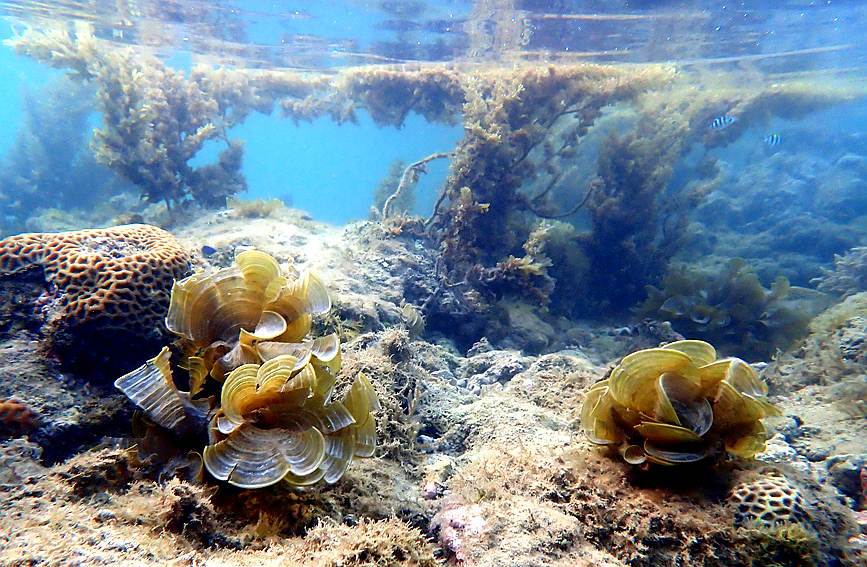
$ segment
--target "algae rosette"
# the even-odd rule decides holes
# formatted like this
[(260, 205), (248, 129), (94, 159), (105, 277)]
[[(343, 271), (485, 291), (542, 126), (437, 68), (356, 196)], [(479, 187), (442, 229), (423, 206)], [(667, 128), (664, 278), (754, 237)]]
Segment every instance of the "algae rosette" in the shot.
[(626, 356), (613, 370), (608, 378), (594, 385), (587, 394), (581, 412), (581, 422), (587, 436), (594, 443), (619, 447), (621, 454), (628, 463), (638, 465), (648, 462), (671, 465), (698, 461), (725, 451), (743, 457), (751, 457), (765, 448), (766, 434), (761, 418), (781, 412), (766, 399), (768, 388), (749, 364), (738, 358), (717, 359), (717, 353), (711, 345), (702, 341), (686, 340), (672, 343), (664, 347), (641, 350)]

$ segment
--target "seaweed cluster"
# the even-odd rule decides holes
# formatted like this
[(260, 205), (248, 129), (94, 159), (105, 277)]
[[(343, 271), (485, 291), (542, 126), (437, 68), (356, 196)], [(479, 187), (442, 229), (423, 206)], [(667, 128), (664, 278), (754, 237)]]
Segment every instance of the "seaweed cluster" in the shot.
[[(634, 99), (642, 90), (661, 86), (670, 76), (668, 70), (651, 67), (634, 73), (603, 66), (581, 65), (558, 67), (526, 67), (507, 72), (497, 70), (472, 74), (465, 82), (465, 99), (463, 113), (465, 133), (454, 154), (451, 171), (443, 191), (447, 204), (435, 211), (433, 226), (442, 247), (446, 266), (458, 278), (475, 263), (489, 264), (519, 251), (530, 229), (524, 215), (544, 207), (537, 198), (531, 198), (520, 191), (524, 183), (548, 171), (555, 154), (572, 150), (601, 114), (603, 106)], [(474, 220), (473, 229), (468, 230), (456, 222), (456, 214), (464, 206), (464, 188), (470, 190), (474, 203), (489, 203), (490, 211)], [(564, 119), (570, 122), (569, 134), (555, 148), (546, 143), (551, 130)], [(501, 237), (480, 247), (466, 238), (471, 231), (477, 234), (497, 234)], [(584, 192), (584, 187), (576, 187), (574, 192)]]
[(344, 74), (334, 86), (344, 104), (350, 108), (356, 103), (366, 109), (377, 124), (399, 127), (411, 111), (422, 115), (427, 121), (455, 124), (465, 97), (465, 88), (461, 81), (461, 75), (457, 70), (442, 68), (420, 69), (390, 69), (378, 67), (362, 67)]
[[(244, 488), (260, 488), (283, 480), (294, 486), (305, 486), (321, 481), (336, 483), (355, 457), (370, 457), (376, 445), (376, 425), (371, 412), (380, 406), (371, 385), (363, 375), (358, 375), (342, 402), (332, 400), (340, 364), (340, 347), (336, 334), (308, 340), (313, 315), (330, 310), (331, 302), (323, 283), (311, 272), (283, 276), (276, 260), (261, 251), (249, 250), (237, 254), (234, 265), (210, 274), (198, 273), (175, 283), (165, 326), (181, 338), (142, 366), (118, 379), (114, 384), (146, 412), (147, 416), (161, 427), (189, 440), (207, 432), (208, 441), (200, 457), (206, 469), (216, 478)], [(173, 378), (178, 368), (187, 371), (190, 391), (179, 391)], [(206, 394), (219, 386), (219, 397)], [(180, 358), (173, 363), (173, 350)]]
[[(687, 123), (680, 124), (661, 113), (650, 113), (640, 117), (634, 130), (622, 137), (612, 133), (600, 145), (597, 166), (597, 177), (586, 204), (592, 230), (581, 237), (581, 245), (592, 269), (588, 270), (588, 300), (584, 310), (594, 303), (620, 310), (633, 305), (644, 285), (657, 279), (673, 254), (682, 246), (686, 214), (691, 209), (690, 204), (664, 198), (663, 194), (671, 178), (674, 165), (688, 146), (686, 139)], [(615, 276), (618, 282), (616, 286), (609, 285)]]
[(834, 254), (834, 270), (823, 269), (823, 275), (810, 282), (816, 284), (819, 290), (833, 293), (846, 297), (867, 289), (867, 247), (855, 247), (848, 250), (843, 256)]
[[(693, 147), (719, 148), (735, 141), (747, 130), (774, 117), (798, 118), (816, 109), (852, 100), (859, 89), (788, 82), (757, 82), (748, 90), (722, 76), (713, 78), (714, 89), (703, 87), (698, 72), (677, 71), (667, 66), (624, 67), (576, 64), (504, 67), (434, 64), (416, 68), (356, 67), (332, 74), (196, 66), (189, 74), (166, 67), (159, 59), (127, 49), (114, 50), (83, 24), (74, 30), (27, 31), (9, 42), (18, 51), (55, 66), (74, 70), (74, 76), (97, 85), (104, 122), (92, 145), (99, 160), (139, 186), (147, 199), (219, 205), (246, 186), (240, 171), (242, 142), (228, 139), (227, 129), (242, 122), (251, 112), (270, 113), (278, 107), (284, 116), (297, 121), (326, 116), (339, 123), (356, 120), (358, 110), (366, 110), (377, 124), (400, 126), (411, 111), (432, 122), (463, 123), (464, 137), (449, 155), (453, 166), (426, 228), (440, 247), (442, 286), (462, 286), (465, 297), (477, 294), (489, 278), (466, 278), (469, 273), (495, 274), (521, 256), (533, 239), (540, 219), (570, 218), (576, 233), (546, 250), (547, 259), (529, 254), (526, 260), (556, 285), (513, 285), (504, 294), (543, 296), (556, 314), (587, 316), (626, 310), (642, 301), (645, 285), (657, 284), (673, 258), (688, 242), (691, 214), (719, 179), (690, 188), (671, 183), (674, 170)], [(189, 162), (207, 140), (226, 144), (216, 163), (194, 168)], [(739, 118), (724, 130), (708, 129), (709, 121), (723, 114)], [(697, 177), (717, 175), (706, 160), (693, 167)], [(484, 311), (487, 306), (468, 299), (459, 311)], [(589, 230), (578, 232), (581, 220), (589, 220)], [(570, 282), (570, 273), (580, 273), (580, 282)], [(500, 238), (478, 239), (484, 234), (496, 234)], [(574, 216), (583, 209), (586, 219)]]
[(542, 306), (546, 306), (550, 300), (550, 296), (556, 283), (548, 274), (546, 268), (550, 265), (550, 261), (545, 257), (540, 260), (528, 254), (521, 257), (510, 256), (492, 268), (485, 268), (480, 265), (473, 266), (466, 275), (466, 281), (476, 289), (486, 294), (493, 299), (500, 299), (507, 295), (519, 296), (529, 299)]
[(277, 198), (265, 199), (260, 198), (256, 199), (248, 200), (232, 197), (227, 199), (226, 203), (227, 209), (227, 216), (231, 218), (241, 218), (245, 219), (264, 218), (277, 218), (281, 213), (285, 213), (287, 209), (287, 204), (282, 200)]
[[(78, 23), (73, 31), (63, 28), (29, 29), (7, 43), (21, 53), (58, 68), (70, 69), (74, 78), (96, 86), (103, 123), (91, 143), (96, 159), (139, 187), (143, 197), (151, 202), (164, 201), (170, 206), (191, 201), (204, 206), (223, 206), (226, 199), (246, 189), (246, 182), (240, 170), (244, 143), (228, 138), (227, 129), (244, 121), (251, 112), (270, 114), (277, 106), (285, 117), (306, 121), (328, 115), (337, 123), (356, 120), (356, 105), (366, 109), (378, 124), (400, 125), (410, 111), (417, 111), (431, 121), (456, 122), (464, 92), (457, 73), (438, 69), (409, 71), (357, 68), (337, 76), (278, 71), (197, 66), (188, 73), (168, 67), (159, 58), (127, 47), (119, 49), (97, 36), (90, 25)], [(189, 163), (207, 141), (226, 144), (216, 163), (195, 167)]]
[[(580, 292), (561, 277), (551, 292), (551, 303), (561, 313), (573, 315), (601, 314), (628, 308), (641, 301), (645, 286), (657, 282), (674, 256), (689, 242), (691, 214), (718, 182), (715, 178), (687, 188), (671, 182), (675, 168), (697, 143), (711, 149), (735, 142), (751, 125), (764, 123), (774, 116), (796, 118), (814, 110), (852, 100), (855, 91), (845, 88), (824, 90), (797, 83), (761, 84), (750, 90), (724, 86), (711, 90), (696, 85), (687, 74), (674, 76), (669, 69), (648, 67), (634, 73), (590, 66), (547, 69), (515, 70), (508, 74), (492, 72), (468, 80), (464, 112), (465, 134), (454, 154), (452, 169), (431, 224), (440, 246), (451, 283), (459, 282), (476, 263), (488, 268), (519, 252), (540, 218), (571, 218), (578, 228), (582, 219), (574, 214), (585, 208), (591, 229), (571, 237), (573, 249), (578, 248), (586, 264), (576, 270), (581, 278)], [(568, 273), (557, 267), (574, 260), (572, 253), (551, 249), (549, 273)], [(461, 218), (466, 193), (488, 209), (485, 215)], [(739, 117), (732, 127), (719, 131), (706, 127), (713, 117), (729, 113)], [(701, 160), (693, 169), (698, 178), (714, 175)], [(605, 127), (609, 133), (594, 147), (590, 141), (601, 138), (596, 130)], [(475, 234), (496, 234), (502, 237), (479, 242)]]
[(765, 399), (767, 387), (750, 365), (737, 358), (718, 359), (714, 347), (702, 341), (684, 340), (659, 348), (641, 350), (627, 356), (614, 368), (608, 378), (594, 385), (585, 397), (581, 412), (582, 425), (589, 439), (596, 444), (617, 446), (625, 461), (634, 465), (649, 463), (673, 465), (699, 461), (718, 453), (720, 446), (733, 455), (752, 457), (764, 448), (766, 435), (761, 419), (767, 416), (780, 414), (779, 410)]
[(31, 34), (13, 43), (17, 50), (56, 67), (71, 68), (78, 79), (95, 84), (104, 126), (95, 132), (92, 146), (96, 159), (139, 187), (144, 198), (154, 202), (163, 200), (170, 205), (192, 196), (206, 204), (224, 204), (225, 197), (247, 188), (240, 174), (241, 145), (227, 141), (227, 146), (217, 163), (204, 170), (191, 167), (188, 162), (208, 140), (225, 139), (219, 106), (194, 82), (187, 80), (183, 72), (171, 69), (155, 57), (141, 55), (130, 49), (104, 49), (89, 29), (81, 25), (75, 35), (59, 30)]
[(808, 310), (794, 308), (785, 302), (790, 290), (786, 277), (778, 277), (769, 290), (763, 287), (758, 277), (742, 259), (733, 259), (721, 272), (715, 273), (684, 266), (672, 267), (664, 277), (661, 289), (651, 286), (647, 287), (647, 298), (637, 311), (641, 315), (671, 322), (674, 329), (684, 335), (704, 339), (751, 357), (766, 358), (804, 335), (811, 315)]
[(0, 161), (0, 207), (4, 212), (0, 222), (0, 236), (34, 229), (33, 217), (51, 207), (82, 212), (104, 208), (107, 197), (130, 189), (107, 168), (99, 166), (86, 143), (92, 129), (87, 124), (95, 103), (95, 93), (88, 87), (65, 77), (46, 83), (38, 93), (28, 93), (22, 99), (22, 125), (9, 149)]

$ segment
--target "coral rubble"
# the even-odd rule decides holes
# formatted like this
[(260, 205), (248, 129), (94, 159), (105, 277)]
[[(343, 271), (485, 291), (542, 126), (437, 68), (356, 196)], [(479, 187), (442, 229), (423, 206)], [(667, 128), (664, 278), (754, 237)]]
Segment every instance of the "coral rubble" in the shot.
[[(5, 512), (0, 520), (0, 531), (9, 536), (0, 546), (0, 564), (11, 564), (52, 561), (62, 563), (75, 560), (90, 564), (116, 564), (163, 565), (176, 561), (211, 562), (251, 567), (262, 564), (319, 566), (382, 565), (431, 566), (439, 564), (434, 555), (433, 545), (418, 529), (398, 519), (364, 519), (347, 525), (324, 519), (302, 536), (287, 536), (268, 530), (269, 520), (265, 518), (252, 524), (240, 523), (232, 516), (222, 512), (211, 489), (176, 479), (160, 484), (140, 479), (126, 461), (126, 452), (114, 450), (103, 450), (83, 454), (51, 469), (44, 469), (28, 485), (11, 488), (0, 496)], [(62, 532), (65, 545), (57, 546), (57, 538)], [(275, 516), (269, 525), (279, 525), (281, 519)]]

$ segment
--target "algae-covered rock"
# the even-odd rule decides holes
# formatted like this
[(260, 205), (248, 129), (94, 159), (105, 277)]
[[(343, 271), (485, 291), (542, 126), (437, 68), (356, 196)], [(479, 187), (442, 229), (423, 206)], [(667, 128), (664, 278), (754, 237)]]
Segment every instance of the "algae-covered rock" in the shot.
[(824, 269), (823, 274), (811, 282), (817, 284), (818, 289), (840, 295), (845, 297), (863, 291), (867, 290), (867, 247), (853, 247), (841, 255), (834, 254), (834, 270)]

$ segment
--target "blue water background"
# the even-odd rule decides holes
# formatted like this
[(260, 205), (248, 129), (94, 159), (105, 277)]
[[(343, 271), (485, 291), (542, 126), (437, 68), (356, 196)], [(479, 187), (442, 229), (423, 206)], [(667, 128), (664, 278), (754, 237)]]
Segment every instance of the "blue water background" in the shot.
[[(281, 118), (276, 111), (271, 115), (254, 114), (230, 131), (231, 137), (245, 140), (245, 153), (242, 171), (250, 189), (239, 197), (251, 199), (278, 197), (309, 213), (318, 220), (338, 224), (366, 217), (373, 203), (373, 193), (379, 181), (386, 176), (392, 161), (398, 159), (410, 163), (438, 151), (449, 151), (461, 137), (462, 131), (459, 126), (428, 124), (419, 116), (411, 114), (402, 128), (376, 126), (366, 113), (360, 112), (358, 124), (337, 125), (327, 118), (297, 124)], [(0, 75), (6, 80), (0, 81), (0, 156), (5, 155), (16, 140), (16, 135), (23, 124), (22, 106), (25, 98), (39, 92), (42, 86), (63, 75), (64, 71), (49, 68), (25, 57), (16, 56), (10, 47), (3, 45), (0, 49)], [(420, 213), (432, 209), (437, 190), (447, 175), (447, 163), (441, 160), (430, 165), (428, 174), (421, 179), (417, 188), (417, 209)], [(222, 146), (208, 145), (189, 163), (196, 165), (213, 162)], [(184, 58), (180, 56), (169, 62), (179, 68), (184, 68)], [(100, 117), (94, 114), (93, 126), (98, 127)], [(4, 31), (3, 40), (11, 35), (8, 26)]]
[[(860, 2), (792, 2), (788, 4), (751, 2), (577, 2), (557, 4), (566, 12), (593, 14), (609, 12), (640, 16), (683, 12), (684, 18), (671, 17), (671, 31), (667, 35), (656, 25), (651, 36), (629, 22), (546, 19), (547, 4), (529, 1), (518, 4), (534, 21), (531, 47), (561, 54), (579, 49), (598, 49), (603, 59), (688, 60), (692, 58), (748, 58), (754, 55), (820, 49), (797, 63), (809, 67), (850, 69), (862, 74), (866, 59), (863, 34), (866, 9)], [(461, 127), (429, 123), (412, 114), (402, 128), (378, 127), (361, 111), (357, 124), (336, 125), (327, 118), (299, 124), (280, 118), (277, 111), (269, 116), (254, 114), (230, 133), (246, 142), (243, 170), (250, 188), (243, 198), (279, 197), (323, 220), (337, 224), (368, 216), (375, 187), (396, 158), (408, 163), (434, 152), (452, 149), (462, 133)], [(270, 46), (288, 41), (307, 41), (317, 46), (319, 59), (326, 67), (352, 63), (352, 51), (399, 51), (398, 40), (431, 48), (430, 35), (466, 25), (473, 6), (462, 2), (425, 3), (429, 25), (411, 33), (400, 27), (411, 19), (383, 20), (383, 4), (344, 2), (305, 5), (303, 10), (275, 12), (274, 3), (245, 3), (243, 41)], [(800, 134), (816, 132), (826, 146), (865, 129), (865, 108), (858, 106), (812, 114), (798, 125), (778, 121), (765, 130), (752, 132), (722, 151), (736, 168), (763, 157), (761, 138), (770, 133), (784, 134), (783, 152), (809, 146), (812, 152), (828, 151), (809, 136), (799, 140)], [(25, 97), (38, 96), (40, 87), (63, 73), (14, 54), (9, 46), (1, 45), (0, 56), (0, 158), (10, 150), (22, 125), (22, 103)], [(416, 213), (428, 214), (448, 171), (446, 162), (434, 162), (418, 186)], [(178, 68), (188, 68), (193, 58), (181, 47), (165, 52), (167, 62)], [(761, 59), (766, 66), (785, 73), (796, 58), (786, 57)], [(220, 147), (208, 146), (191, 162), (194, 166), (213, 161)], [(699, 10), (705, 15), (700, 30), (690, 30), (689, 13)], [(16, 24), (9, 20), (0, 20), (0, 39), (10, 37)], [(182, 47), (187, 39), (183, 26), (167, 29)], [(414, 3), (393, 2), (388, 8), (391, 15)], [(821, 49), (842, 45), (847, 47), (825, 53)], [(690, 41), (690, 33), (700, 33), (701, 40)], [(214, 4), (229, 13), (227, 3)], [(93, 125), (98, 126), (100, 117), (94, 114)]]

